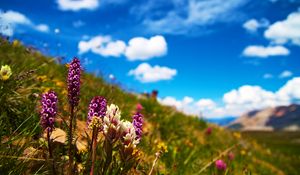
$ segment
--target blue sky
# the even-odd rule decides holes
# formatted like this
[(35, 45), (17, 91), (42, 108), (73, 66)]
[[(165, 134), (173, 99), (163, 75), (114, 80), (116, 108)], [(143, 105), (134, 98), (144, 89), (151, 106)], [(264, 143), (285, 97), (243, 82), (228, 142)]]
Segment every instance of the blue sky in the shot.
[(249, 110), (264, 108), (270, 106), (285, 105), (299, 101), (300, 71), (300, 0), (292, 0), (174, 0), (167, 1), (155, 0), (101, 0), (57, 0), (53, 1), (45, 0), (41, 1), (31, 0), (24, 1), (16, 0), (1, 0), (0, 5), (1, 11), (0, 15), (1, 33), (19, 39), (26, 44), (33, 45), (46, 54), (54, 56), (64, 56), (68, 62), (73, 56), (78, 56), (83, 62), (86, 71), (97, 73), (101, 72), (107, 79), (111, 74), (127, 89), (139, 92), (150, 91), (156, 88), (159, 92), (159, 100), (162, 104), (175, 106), (186, 113), (199, 114), (210, 117), (237, 116)]

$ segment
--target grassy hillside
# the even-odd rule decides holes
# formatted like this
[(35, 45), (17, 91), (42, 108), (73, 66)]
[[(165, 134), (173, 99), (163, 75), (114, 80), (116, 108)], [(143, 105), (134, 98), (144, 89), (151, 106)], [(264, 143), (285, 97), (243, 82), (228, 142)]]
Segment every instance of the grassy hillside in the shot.
[[(299, 174), (300, 156), (300, 132), (298, 131), (293, 132), (283, 131), (270, 132), (266, 131), (248, 131), (241, 134), (246, 138), (250, 140), (255, 140), (262, 145), (261, 149), (266, 150), (266, 153), (273, 156), (267, 157), (262, 157), (267, 160), (275, 166), (283, 170), (287, 174)], [(263, 156), (262, 154), (258, 156)]]
[[(142, 112), (144, 116), (143, 135), (141, 142), (137, 147), (141, 150), (139, 163), (130, 174), (148, 174), (155, 159), (155, 155), (161, 148), (165, 149), (155, 165), (153, 174), (275, 174), (285, 174), (284, 170), (276, 166), (275, 160), (270, 161), (273, 155), (254, 141), (244, 140), (239, 133), (233, 133), (217, 126), (208, 124), (192, 116), (185, 115), (169, 107), (162, 106), (154, 99), (127, 93), (117, 86), (106, 82), (100, 77), (96, 77), (88, 73), (84, 73), (81, 79), (82, 83), (79, 106), (77, 113), (77, 120), (76, 139), (84, 141), (91, 139), (85, 135), (90, 132), (85, 126), (89, 102), (95, 96), (99, 95), (105, 97), (109, 104), (113, 103), (118, 105), (122, 112), (122, 118), (130, 120), (138, 103), (143, 106)], [(0, 81), (0, 142), (0, 174), (50, 174), (50, 164), (47, 160), (47, 144), (44, 140), (43, 132), (39, 123), (39, 108), (40, 94), (50, 89), (57, 91), (59, 102), (59, 112), (56, 118), (55, 126), (67, 132), (68, 109), (66, 77), (67, 73), (67, 66), (56, 63), (54, 59), (43, 55), (36, 51), (27, 48), (16, 41), (11, 43), (5, 40), (0, 40), (0, 65), (10, 65), (13, 75), (6, 81)], [(65, 166), (63, 157), (66, 156), (66, 145), (54, 147), (54, 158), (60, 174)], [(77, 168), (86, 161), (88, 153), (84, 151), (76, 153), (76, 162)], [(226, 171), (217, 170), (214, 163), (218, 158), (225, 161), (227, 165)], [(228, 152), (235, 155), (233, 161), (228, 158)], [(212, 129), (211, 134), (207, 133), (207, 127)], [(83, 169), (77, 174), (87, 174)], [(295, 172), (287, 171), (291, 174), (297, 174), (296, 169)]]

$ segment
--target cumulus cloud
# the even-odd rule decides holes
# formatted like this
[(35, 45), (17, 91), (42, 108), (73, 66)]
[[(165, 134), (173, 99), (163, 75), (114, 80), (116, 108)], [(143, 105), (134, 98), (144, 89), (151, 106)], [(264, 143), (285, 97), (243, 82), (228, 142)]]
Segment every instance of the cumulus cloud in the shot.
[(243, 55), (247, 57), (255, 57), (266, 58), (272, 56), (286, 56), (290, 54), (290, 51), (286, 48), (283, 46), (269, 46), (265, 47), (260, 45), (251, 45), (246, 47), (243, 52)]
[(44, 24), (40, 24), (38, 25), (34, 28), (37, 28), (35, 29), (41, 32), (49, 32), (49, 30), (50, 30), (48, 25)]
[(291, 71), (287, 70), (283, 71), (279, 76), (279, 78), (287, 78), (292, 76), (293, 74)]
[(148, 83), (160, 81), (165, 80), (169, 80), (173, 78), (177, 73), (177, 70), (175, 69), (170, 68), (162, 66), (156, 65), (152, 67), (152, 66), (147, 63), (141, 63), (138, 67), (129, 71), (128, 75), (133, 76), (138, 80), (143, 83)]
[(154, 36), (149, 39), (141, 37), (135, 37), (130, 40), (128, 45), (123, 41), (119, 40), (113, 41), (110, 36), (97, 36), (92, 38), (88, 41), (80, 41), (78, 45), (79, 55), (90, 51), (97, 54), (104, 56), (110, 56), (119, 57), (122, 55), (126, 56), (129, 61), (142, 60), (148, 60), (152, 58), (162, 56), (167, 53), (167, 44), (165, 38), (162, 36)]
[(251, 19), (247, 21), (243, 24), (243, 29), (244, 27), (247, 31), (251, 32), (255, 32), (260, 28), (264, 28), (269, 26), (269, 21), (266, 19), (264, 18), (260, 20), (259, 21), (255, 19)]
[(176, 98), (168, 96), (162, 99), (159, 99), (159, 102), (164, 105), (168, 106), (172, 106), (177, 108), (178, 109), (182, 109), (183, 104), (182, 101), (178, 100), (176, 100)]
[(65, 11), (69, 10), (72, 11), (77, 11), (85, 9), (86, 10), (95, 10), (99, 5), (99, 1), (97, 0), (58, 0), (55, 2), (57, 2), (59, 9)]
[(147, 60), (153, 57), (157, 57), (165, 55), (167, 52), (167, 44), (165, 38), (162, 36), (155, 36), (148, 39), (141, 37), (137, 37), (133, 38), (130, 40), (125, 52), (125, 56), (131, 61), (138, 60)]
[(182, 99), (181, 100), (177, 100), (176, 98), (169, 96), (168, 96), (164, 98), (158, 98), (159, 103), (161, 103), (163, 105), (174, 107), (178, 110), (187, 114), (193, 115), (197, 115), (201, 112), (200, 111), (196, 105), (194, 99), (192, 97), (186, 96)]
[(223, 102), (227, 105), (227, 108), (238, 108), (250, 110), (252, 109), (261, 108), (269, 106), (273, 106), (277, 104), (276, 96), (273, 92), (265, 90), (259, 86), (255, 86), (245, 85), (237, 89), (232, 90), (229, 92), (224, 94), (223, 98)]
[(179, 110), (188, 114), (198, 115), (202, 115), (206, 118), (222, 117), (227, 116), (239, 116), (246, 112), (257, 110), (269, 107), (273, 107), (281, 105), (288, 105), (294, 103), (300, 103), (300, 77), (295, 77), (290, 80), (277, 91), (274, 92), (266, 90), (259, 86), (244, 85), (236, 89), (231, 90), (223, 95), (223, 104), (218, 104), (211, 99), (204, 98), (197, 101), (192, 101), (189, 103), (184, 103), (184, 99), (178, 100), (173, 97), (167, 97), (159, 100), (159, 102), (165, 105), (174, 106)]
[(281, 101), (285, 101), (289, 103), (300, 103), (300, 77), (294, 77), (294, 78), (288, 81), (284, 86), (280, 88), (276, 94)]
[(39, 24), (37, 25), (33, 23), (30, 19), (20, 12), (9, 10), (5, 12), (0, 11), (0, 24), (2, 27), (0, 32), (5, 35), (9, 36), (13, 36), (15, 31), (15, 27), (23, 25), (24, 26), (27, 26), (41, 32), (48, 32), (49, 30), (49, 26), (45, 24)]
[(275, 24), (270, 25), (268, 29), (266, 30), (264, 34), (265, 38), (266, 38), (276, 43), (280, 44), (284, 44), (288, 42), (290, 42), (297, 45), (300, 45), (300, 12), (295, 12), (293, 13), (292, 13), (284, 20), (273, 23)]
[(82, 54), (90, 51), (96, 54), (98, 54), (106, 57), (111, 56), (117, 57), (121, 56), (124, 52), (126, 48), (126, 44), (122, 41), (119, 40), (113, 41), (111, 37), (109, 36), (97, 36), (92, 38), (88, 41), (80, 41), (78, 45), (79, 53), (80, 54)]
[[(184, 1), (180, 0), (164, 1), (154, 0), (144, 4), (135, 7), (131, 10), (134, 15), (138, 15), (139, 19), (144, 19), (143, 23), (145, 27), (145, 29), (152, 33), (184, 34), (190, 34), (199, 29), (203, 29), (207, 26), (212, 25), (218, 23), (223, 23), (230, 22), (238, 20), (237, 16), (241, 13), (237, 9), (247, 3), (247, 0), (209, 0), (205, 1), (191, 0), (186, 0)], [(171, 7), (169, 8), (164, 8), (162, 7)]]
[(210, 110), (215, 108), (216, 106), (216, 104), (213, 100), (209, 99), (201, 99), (196, 103), (196, 107), (197, 106), (202, 110), (208, 110), (206, 109)]

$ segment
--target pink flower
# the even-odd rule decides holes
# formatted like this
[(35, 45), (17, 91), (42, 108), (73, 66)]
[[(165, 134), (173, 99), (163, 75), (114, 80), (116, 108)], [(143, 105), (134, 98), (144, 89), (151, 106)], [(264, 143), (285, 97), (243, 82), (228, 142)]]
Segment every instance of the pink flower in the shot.
[(143, 107), (139, 102), (136, 106), (136, 109), (138, 112), (142, 110), (143, 108)]
[(213, 128), (209, 127), (207, 128), (205, 133), (207, 134), (205, 135), (210, 135), (212, 133), (212, 129)]
[(226, 166), (227, 167), (225, 162), (222, 160), (220, 159), (216, 161), (215, 164), (215, 165), (218, 170), (222, 170), (222, 171), (226, 170)]

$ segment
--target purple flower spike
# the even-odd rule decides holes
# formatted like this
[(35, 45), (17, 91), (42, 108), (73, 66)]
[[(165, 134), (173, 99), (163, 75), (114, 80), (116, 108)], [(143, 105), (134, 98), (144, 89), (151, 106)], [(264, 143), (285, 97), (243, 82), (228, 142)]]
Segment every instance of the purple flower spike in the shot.
[(79, 59), (75, 57), (69, 65), (68, 76), (67, 80), (68, 88), (68, 93), (69, 103), (74, 107), (78, 105), (79, 101), (80, 87), (80, 83), (81, 67)]
[(142, 131), (143, 119), (143, 115), (139, 112), (138, 112), (134, 115), (133, 116), (133, 125), (135, 129), (136, 135), (136, 140), (140, 140), (142, 136)]
[(107, 106), (107, 102), (105, 98), (100, 96), (95, 96), (91, 101), (89, 105), (89, 109), (87, 122), (88, 126), (93, 128), (95, 126), (90, 126), (92, 125), (96, 124), (92, 122), (94, 117), (95, 117), (102, 120), (103, 118), (106, 114)]
[(227, 165), (226, 164), (223, 160), (220, 159), (216, 161), (215, 164), (215, 165), (218, 170), (222, 170), (222, 171), (226, 170)]
[(41, 103), (42, 107), (42, 108), (40, 112), (41, 122), (41, 124), (44, 130), (47, 129), (51, 133), (54, 128), (55, 115), (57, 114), (57, 96), (55, 92), (51, 90), (42, 95)]

